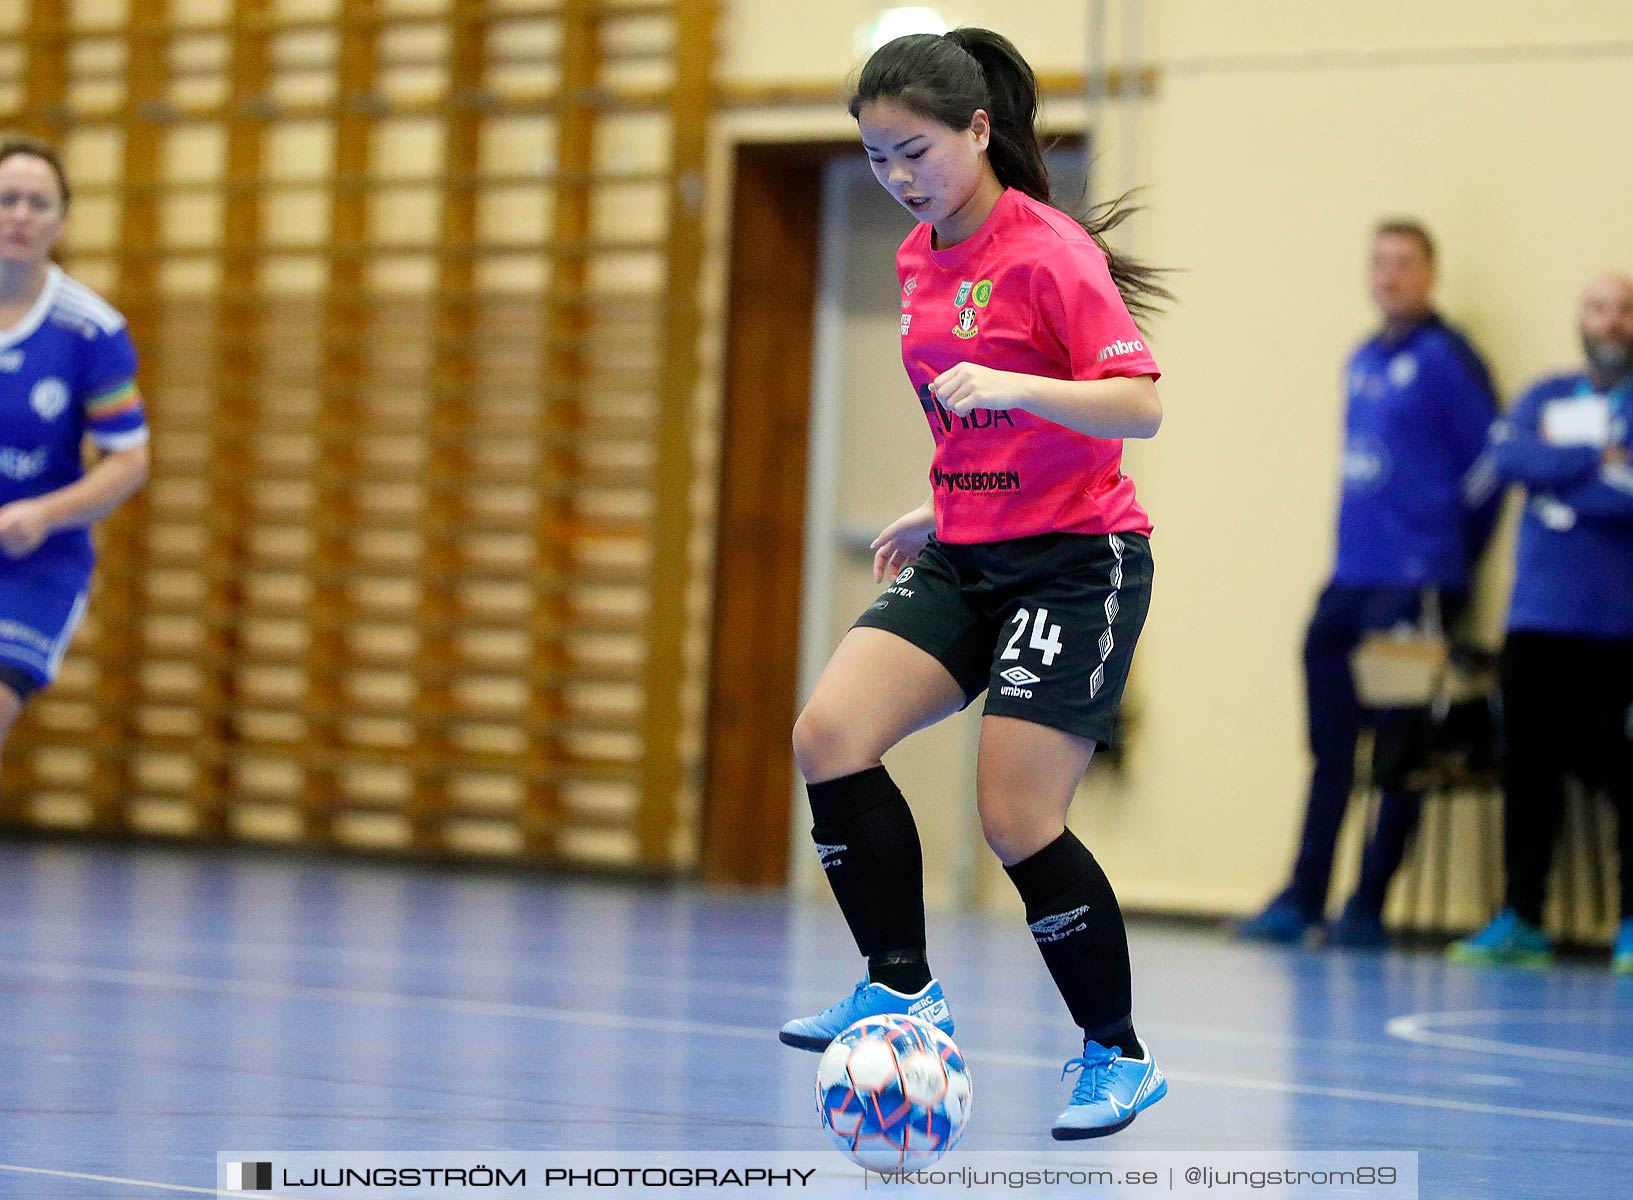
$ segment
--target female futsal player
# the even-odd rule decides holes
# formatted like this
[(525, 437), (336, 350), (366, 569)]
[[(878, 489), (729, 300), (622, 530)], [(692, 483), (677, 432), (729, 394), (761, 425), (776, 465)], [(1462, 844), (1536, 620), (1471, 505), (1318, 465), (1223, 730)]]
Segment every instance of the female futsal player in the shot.
[[(0, 751), (26, 699), (53, 679), (85, 606), (93, 556), (88, 527), (110, 514), (142, 485), (149, 469), (148, 432), (135, 380), (135, 354), (122, 316), (92, 291), (65, 275), (49, 258), (66, 225), (70, 195), (65, 173), (55, 152), (43, 143), (17, 139), (0, 144)], [(98, 461), (86, 470), (81, 449), (88, 434), (98, 451)]]
[(1052, 1135), (1066, 1140), (1113, 1134), (1166, 1093), (1166, 1081), (1134, 1028), (1126, 928), (1110, 883), (1093, 855), (1065, 826), (1066, 811), (1096, 746), (1109, 741), (1151, 589), (1150, 523), (1120, 465), (1122, 438), (1154, 436), (1161, 421), (1156, 365), (1130, 315), (1167, 296), (1150, 269), (1111, 253), (1099, 239), (1127, 210), (1104, 206), (1084, 224), (1051, 206), (1036, 126), (1035, 74), (1007, 39), (987, 30), (896, 38), (867, 61), (850, 104), (877, 179), (920, 223), (898, 251), (903, 359), (935, 437), (931, 501), (894, 522), (876, 539), (875, 578), (894, 580), (839, 644), (794, 728), (795, 757), (808, 786), (819, 859), (869, 970), (852, 994), (820, 1014), (784, 1025), (783, 1042), (816, 1051), (859, 1017), (906, 1012), (953, 1029), (947, 1003), (926, 962), (921, 849), (910, 809), (882, 765), (882, 755), (905, 736), (964, 707), (986, 690), (976, 800), (985, 836), (1021, 895), (1035, 940), (1083, 1038), (1083, 1053), (1065, 1065), (1080, 1074)]

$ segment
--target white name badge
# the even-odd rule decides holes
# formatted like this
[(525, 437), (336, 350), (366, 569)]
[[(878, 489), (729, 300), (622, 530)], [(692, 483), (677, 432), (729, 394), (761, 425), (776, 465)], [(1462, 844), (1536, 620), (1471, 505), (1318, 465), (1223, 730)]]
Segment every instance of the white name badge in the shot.
[(1545, 405), (1542, 413), (1541, 430), (1545, 443), (1560, 446), (1589, 446), (1602, 449), (1611, 443), (1611, 410), (1607, 397), (1594, 395), (1553, 401)]

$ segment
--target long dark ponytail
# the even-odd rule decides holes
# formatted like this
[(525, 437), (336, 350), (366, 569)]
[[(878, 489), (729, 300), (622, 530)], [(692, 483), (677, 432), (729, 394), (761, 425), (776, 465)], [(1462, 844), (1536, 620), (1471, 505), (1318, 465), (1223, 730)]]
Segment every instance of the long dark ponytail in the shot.
[[(877, 50), (864, 65), (848, 109), (854, 119), (863, 105), (876, 100), (892, 100), (925, 117), (955, 129), (968, 129), (975, 110), (985, 108), (992, 122), (987, 155), (999, 182), (1042, 202), (1051, 203), (1049, 179), (1036, 129), (1039, 96), (1035, 73), (1013, 44), (998, 32), (966, 26), (944, 35), (916, 34), (896, 38)], [(1161, 280), (1164, 271), (1112, 250), (1103, 237), (1135, 212), (1125, 196), (1078, 211), (1069, 211), (1104, 252), (1112, 278), (1130, 312), (1138, 318), (1148, 318), (1160, 311), (1160, 301), (1174, 299)]]

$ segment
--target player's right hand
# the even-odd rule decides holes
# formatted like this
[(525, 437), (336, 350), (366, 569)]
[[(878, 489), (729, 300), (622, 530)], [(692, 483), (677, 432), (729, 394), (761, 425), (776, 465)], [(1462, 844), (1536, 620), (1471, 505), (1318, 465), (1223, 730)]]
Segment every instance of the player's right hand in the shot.
[(875, 582), (882, 582), (895, 577), (903, 567), (915, 561), (935, 528), (934, 505), (927, 503), (889, 524), (872, 543), (875, 553), (873, 568)]
[(0, 506), (0, 552), (12, 559), (25, 557), (38, 548), (52, 531), (50, 521), (45, 509), (35, 498), (25, 498)]

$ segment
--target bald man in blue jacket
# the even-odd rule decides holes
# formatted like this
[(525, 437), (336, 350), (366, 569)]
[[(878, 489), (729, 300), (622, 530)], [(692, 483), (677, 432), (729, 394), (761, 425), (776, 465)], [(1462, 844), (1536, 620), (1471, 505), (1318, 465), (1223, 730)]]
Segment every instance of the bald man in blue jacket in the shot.
[(1484, 930), (1450, 948), (1455, 960), (1543, 965), (1552, 960), (1552, 948), (1541, 928), (1545, 884), (1564, 809), (1567, 775), (1607, 791), (1618, 811), (1622, 914), (1611, 961), (1617, 973), (1633, 973), (1633, 466), (1633, 278), (1608, 273), (1590, 283), (1583, 295), (1578, 324), (1585, 357), (1583, 370), (1543, 379), (1528, 390), (1491, 432), (1490, 444), (1469, 478), (1472, 495), (1517, 485), (1526, 495), (1500, 676), (1505, 724), (1504, 811), (1505, 907)]

